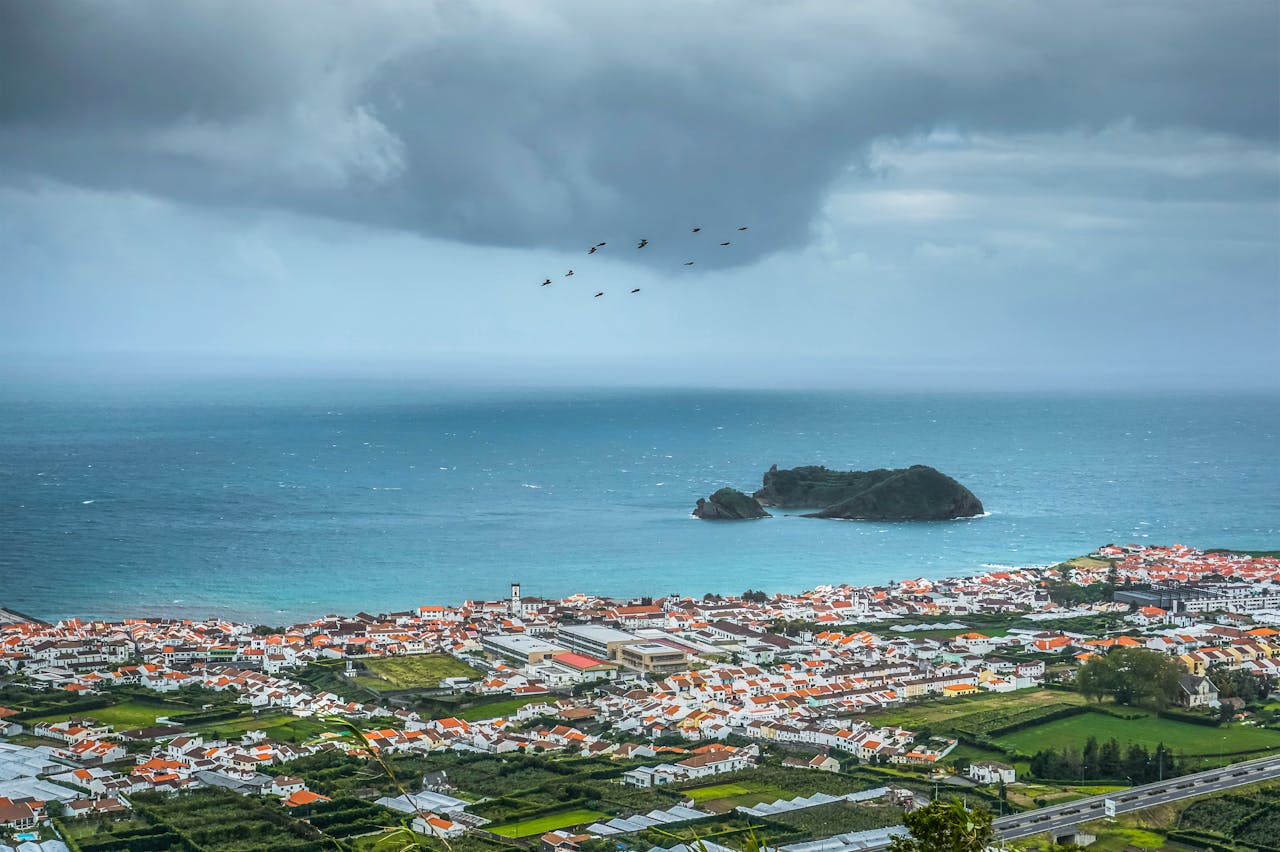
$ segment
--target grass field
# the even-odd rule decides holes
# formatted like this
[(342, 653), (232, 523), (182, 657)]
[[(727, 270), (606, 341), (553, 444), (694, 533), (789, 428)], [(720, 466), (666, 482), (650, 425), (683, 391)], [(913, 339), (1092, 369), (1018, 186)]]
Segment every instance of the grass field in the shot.
[(29, 726), (48, 721), (60, 721), (75, 717), (87, 717), (112, 726), (117, 730), (123, 730), (154, 726), (156, 718), (171, 713), (189, 711), (194, 708), (178, 706), (168, 707), (140, 702), (127, 701), (117, 705), (74, 713), (61, 712), (29, 720), (23, 724)]
[(270, 738), (296, 743), (300, 743), (313, 739), (323, 732), (337, 729), (324, 721), (312, 718), (300, 718), (285, 714), (271, 714), (255, 717), (249, 717), (213, 722), (191, 729), (197, 732), (209, 736), (216, 734), (223, 738), (236, 738), (249, 730), (264, 730)]
[(819, 792), (840, 795), (863, 789), (868, 785), (846, 776), (800, 769), (794, 770), (769, 767), (735, 773), (719, 783), (677, 790), (681, 795), (691, 797), (699, 808), (722, 814), (739, 806), (751, 806), (780, 799), (790, 799)]
[(945, 728), (948, 723), (958, 723), (968, 714), (998, 710), (1013, 712), (1053, 704), (1087, 704), (1087, 699), (1075, 692), (1031, 688), (1007, 693), (987, 693), (961, 698), (942, 700), (935, 698), (925, 702), (868, 714), (857, 718), (878, 725), (898, 724), (908, 728), (929, 726)]
[[(102, 820), (90, 819), (66, 819), (63, 823), (70, 837), (76, 840), (84, 840), (99, 835), (107, 835), (107, 828)], [(149, 824), (139, 819), (130, 818), (111, 822), (110, 826), (111, 830), (120, 833), (146, 828)]]
[(610, 817), (606, 814), (598, 811), (578, 809), (549, 815), (534, 819), (497, 826), (487, 826), (486, 830), (505, 837), (523, 837), (543, 834), (550, 831), (571, 826), (590, 824)]
[(552, 699), (548, 696), (540, 696), (531, 698), (517, 698), (485, 704), (467, 709), (457, 713), (457, 717), (469, 721), (478, 721), (508, 715), (526, 705), (534, 703), (550, 703)]
[(1091, 735), (1101, 743), (1113, 737), (1123, 746), (1135, 742), (1153, 750), (1160, 742), (1186, 756), (1248, 752), (1280, 748), (1280, 732), (1251, 726), (1234, 725), (1216, 728), (1150, 716), (1129, 721), (1097, 713), (1086, 713), (1000, 736), (996, 740), (1000, 745), (1025, 754), (1031, 754), (1046, 748), (1080, 748)]
[(754, 791), (746, 786), (738, 784), (718, 784), (705, 787), (681, 791), (696, 803), (701, 803), (712, 800), (731, 797), (751, 795)]
[(442, 679), (452, 677), (477, 678), (483, 674), (447, 654), (428, 654), (396, 657), (388, 657), (363, 660), (363, 664), (374, 676), (351, 678), (358, 685), (382, 691), (437, 688)]

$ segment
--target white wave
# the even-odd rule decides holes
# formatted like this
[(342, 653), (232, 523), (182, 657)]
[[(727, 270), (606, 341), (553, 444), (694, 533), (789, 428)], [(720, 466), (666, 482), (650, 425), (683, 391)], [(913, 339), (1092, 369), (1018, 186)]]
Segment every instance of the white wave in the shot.
[(96, 500), (90, 499), (91, 500), (86, 500), (82, 501), (82, 505), (88, 505), (96, 502)]
[(525, 483), (521, 483), (522, 487), (532, 489), (542, 489), (543, 486), (535, 484)]

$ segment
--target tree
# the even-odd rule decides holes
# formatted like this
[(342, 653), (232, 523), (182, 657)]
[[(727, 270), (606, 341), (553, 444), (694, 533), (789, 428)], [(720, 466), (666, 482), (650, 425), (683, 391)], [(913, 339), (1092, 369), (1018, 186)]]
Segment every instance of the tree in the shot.
[(1148, 773), (1148, 780), (1161, 780), (1178, 775), (1176, 761), (1172, 751), (1165, 746), (1163, 742), (1160, 742), (1153, 756), (1153, 766)]
[(1108, 694), (1119, 704), (1144, 705), (1162, 709), (1176, 698), (1180, 678), (1186, 671), (1174, 658), (1161, 653), (1138, 648), (1114, 647), (1107, 655), (1090, 659), (1080, 669), (1077, 676), (1077, 688), (1087, 697), (1101, 699)]
[(1117, 739), (1113, 737), (1103, 744), (1099, 750), (1098, 759), (1098, 776), (1105, 778), (1118, 778), (1122, 770), (1123, 757), (1121, 747)]
[(911, 833), (909, 837), (894, 837), (889, 848), (893, 852), (984, 852), (996, 839), (992, 828), (993, 814), (981, 808), (968, 809), (957, 797), (949, 803), (938, 801), (905, 815), (904, 822)]
[(1218, 690), (1221, 698), (1239, 698), (1247, 704), (1263, 700), (1275, 687), (1273, 680), (1265, 675), (1258, 675), (1243, 669), (1229, 669), (1219, 664), (1214, 664), (1206, 671), (1206, 676)]
[(1086, 770), (1091, 770), (1096, 774), (1099, 767), (1099, 745), (1095, 737), (1090, 736), (1087, 740), (1082, 752), (1082, 764)]
[(1126, 775), (1141, 783), (1148, 780), (1150, 769), (1150, 755), (1146, 748), (1134, 742), (1128, 749), (1123, 764), (1123, 770)]

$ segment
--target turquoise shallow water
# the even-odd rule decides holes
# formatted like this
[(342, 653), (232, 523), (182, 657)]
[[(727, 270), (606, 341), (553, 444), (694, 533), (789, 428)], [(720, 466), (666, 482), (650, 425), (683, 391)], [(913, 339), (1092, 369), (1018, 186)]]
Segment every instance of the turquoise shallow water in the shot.
[[(0, 604), (39, 616), (165, 614), (195, 617), (217, 614), (277, 622), (335, 612), (404, 609), (421, 603), (501, 596), (517, 578), (529, 594), (561, 595), (581, 590), (613, 595), (794, 590), (824, 583), (976, 571), (984, 564), (1038, 564), (1055, 561), (1112, 541), (1183, 542), (1201, 547), (1280, 548), (1280, 397), (1247, 396), (917, 395), (706, 391), (462, 394), (428, 390), (364, 391), (348, 387), (262, 385), (246, 389), (143, 399), (0, 401)], [(859, 468), (932, 464), (970, 486), (991, 513), (980, 519), (920, 524), (821, 521), (796, 517), (728, 524), (701, 523), (688, 517), (696, 499), (727, 483), (750, 491), (773, 462)]]

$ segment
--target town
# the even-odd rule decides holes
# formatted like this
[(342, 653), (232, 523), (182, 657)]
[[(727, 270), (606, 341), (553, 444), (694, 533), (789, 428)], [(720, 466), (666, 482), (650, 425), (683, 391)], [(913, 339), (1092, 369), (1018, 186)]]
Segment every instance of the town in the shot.
[[(332, 615), (288, 627), (156, 619), (43, 622), (0, 609), (0, 849), (369, 849), (395, 834), (456, 850), (647, 850), (699, 843), (711, 848), (743, 849), (759, 839), (790, 852), (875, 848), (900, 831), (904, 813), (956, 794), (997, 813), (1013, 813), (1280, 752), (1280, 559), (1274, 554), (1206, 552), (1183, 546), (1108, 546), (1053, 567), (985, 570), (972, 576), (865, 587), (833, 584), (794, 594), (760, 592), (618, 601), (581, 593), (556, 601), (525, 595), (517, 582), (503, 598), (379, 614)], [(1192, 801), (1175, 823), (1148, 848), (1271, 848), (1280, 786), (1260, 787), (1259, 814), (1243, 814), (1227, 834)], [(1094, 842), (1100, 830), (1088, 827), (1031, 843)]]

